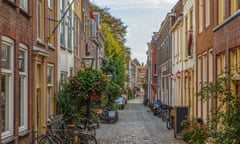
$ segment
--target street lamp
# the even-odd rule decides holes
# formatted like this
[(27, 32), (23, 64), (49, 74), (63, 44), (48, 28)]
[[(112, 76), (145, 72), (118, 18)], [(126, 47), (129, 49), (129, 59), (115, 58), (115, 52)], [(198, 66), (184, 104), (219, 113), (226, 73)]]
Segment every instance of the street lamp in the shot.
[(87, 53), (85, 57), (82, 58), (82, 59), (84, 63), (84, 69), (91, 69), (93, 67), (94, 57), (90, 56), (90, 53)]
[[(82, 58), (82, 59), (84, 63), (84, 69), (92, 69), (94, 60), (94, 57), (90, 56), (90, 53), (88, 52), (85, 57)], [(91, 96), (88, 96), (87, 99), (87, 103), (86, 114), (86, 118), (89, 119), (90, 119), (90, 110), (91, 100)], [(86, 128), (87, 125), (87, 121), (86, 119), (85, 126)]]

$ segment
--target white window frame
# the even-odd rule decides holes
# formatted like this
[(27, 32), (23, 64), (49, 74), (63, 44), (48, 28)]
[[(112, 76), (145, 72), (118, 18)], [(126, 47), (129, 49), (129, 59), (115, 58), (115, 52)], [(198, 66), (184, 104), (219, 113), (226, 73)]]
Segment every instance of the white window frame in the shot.
[[(51, 107), (54, 90), (54, 65), (50, 64), (48, 64), (47, 71), (47, 77), (49, 74), (49, 69), (51, 69), (50, 76), (51, 74), (51, 79), (49, 84), (48, 81), (48, 76), (47, 79), (47, 117), (48, 119), (51, 115), (51, 108), (53, 107)], [(49, 89), (51, 90), (49, 94)]]
[(19, 7), (25, 11), (28, 12), (28, 5), (29, 1), (27, 0), (19, 0)]
[[(60, 24), (59, 30), (60, 34), (59, 38), (60, 36), (60, 44), (63, 48), (65, 44), (65, 21), (64, 18)], [(59, 10), (60, 8), (59, 12), (60, 10), (59, 17), (61, 19), (65, 11), (64, 10), (65, 6), (64, 1), (59, 1)]]
[(203, 30), (203, 0), (199, 0), (199, 32), (200, 34)]
[(48, 8), (51, 9), (52, 9), (53, 5), (53, 1), (52, 0), (48, 0)]
[(23, 51), (24, 53), (24, 69), (23, 71), (19, 71), (19, 75), (20, 77), (24, 77), (23, 84), (24, 90), (23, 88), (23, 93), (22, 93), (24, 97), (23, 98), (23, 125), (20, 125), (20, 119), (19, 122), (19, 130), (20, 132), (28, 129), (28, 53), (27, 51), (28, 49), (26, 45), (20, 43), (19, 47), (20, 51)]
[(13, 98), (14, 92), (14, 73), (13, 75), (14, 69), (12, 68), (14, 68), (13, 64), (14, 58), (14, 41), (8, 37), (2, 36), (2, 44), (6, 44), (6, 45), (10, 46), (10, 51), (9, 49), (10, 55), (10, 64), (9, 69), (5, 69), (3, 68), (1, 69), (2, 75), (4, 75), (8, 76), (8, 84), (7, 88), (8, 92), (7, 91), (8, 97), (8, 106), (7, 104), (8, 113), (7, 117), (8, 123), (8, 130), (4, 131), (2, 131), (1, 135), (2, 139), (13, 135), (14, 124), (13, 119), (14, 121), (14, 96)]
[(206, 84), (207, 80), (207, 65), (208, 67), (207, 60), (207, 52), (204, 52), (202, 55), (202, 72), (201, 70), (202, 75), (202, 79), (204, 83), (204, 86)]
[(208, 27), (210, 24), (210, 0), (205, 0), (205, 27)]

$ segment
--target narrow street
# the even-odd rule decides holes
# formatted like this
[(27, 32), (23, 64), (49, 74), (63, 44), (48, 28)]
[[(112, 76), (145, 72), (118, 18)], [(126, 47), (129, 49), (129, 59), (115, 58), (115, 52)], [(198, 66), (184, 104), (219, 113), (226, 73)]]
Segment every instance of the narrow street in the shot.
[(165, 122), (164, 122), (159, 118), (155, 116), (150, 112), (147, 111), (147, 107), (143, 106), (142, 103), (142, 99), (140, 98), (138, 99), (130, 100), (128, 104), (126, 106), (124, 110), (119, 110), (119, 120), (117, 123), (113, 124), (105, 124), (101, 123), (100, 127), (97, 131), (97, 139), (99, 144), (181, 144), (181, 140), (178, 140), (174, 138), (174, 134), (173, 130), (168, 130), (167, 131)]

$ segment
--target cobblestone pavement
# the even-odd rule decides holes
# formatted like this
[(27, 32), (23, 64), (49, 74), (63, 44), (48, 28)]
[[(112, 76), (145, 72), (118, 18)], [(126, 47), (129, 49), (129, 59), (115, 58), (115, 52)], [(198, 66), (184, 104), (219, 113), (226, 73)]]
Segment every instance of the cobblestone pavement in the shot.
[(146, 107), (141, 104), (143, 100), (139, 99), (134, 99), (136, 100), (131, 100), (126, 106), (124, 110), (119, 110), (119, 120), (117, 123), (113, 124), (105, 124), (101, 123), (100, 127), (97, 131), (97, 136), (98, 144), (181, 144), (183, 143), (179, 140), (174, 139), (174, 134), (173, 130), (167, 130), (165, 125), (166, 125), (161, 119), (155, 116), (150, 112), (148, 112)]

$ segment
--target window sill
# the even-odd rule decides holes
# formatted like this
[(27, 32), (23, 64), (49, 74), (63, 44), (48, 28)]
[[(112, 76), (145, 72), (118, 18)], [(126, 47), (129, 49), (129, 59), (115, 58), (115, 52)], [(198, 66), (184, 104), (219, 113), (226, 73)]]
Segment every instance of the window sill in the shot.
[(45, 44), (42, 40), (38, 39), (37, 39), (36, 43), (42, 46), (45, 46)]
[(74, 56), (75, 59), (80, 61), (82, 59), (80, 57), (76, 56)]
[(6, 144), (11, 142), (15, 140), (17, 138), (13, 136), (9, 136), (9, 137), (2, 139), (1, 144)]
[(21, 13), (28, 18), (31, 18), (33, 16), (30, 16), (28, 12), (23, 9), (20, 8), (20, 13)]
[(59, 46), (62, 48), (60, 49), (66, 50), (66, 49), (63, 45)]
[(70, 53), (74, 52), (70, 49), (68, 49), (68, 52)]
[(48, 48), (52, 50), (57, 50), (54, 48), (55, 47), (50, 44), (48, 44)]
[(29, 130), (24, 130), (19, 132), (19, 137), (23, 137), (31, 133), (31, 131)]

